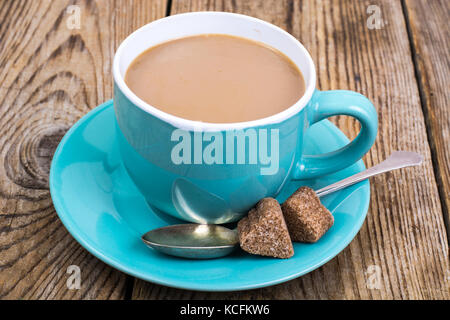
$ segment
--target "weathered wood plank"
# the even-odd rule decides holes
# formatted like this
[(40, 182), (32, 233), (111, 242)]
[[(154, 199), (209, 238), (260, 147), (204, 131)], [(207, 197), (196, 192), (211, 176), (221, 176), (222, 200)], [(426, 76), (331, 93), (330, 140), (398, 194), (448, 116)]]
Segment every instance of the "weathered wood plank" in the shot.
[(448, 57), (450, 50), (449, 42), (450, 36), (450, 30), (448, 21), (450, 17), (450, 2), (443, 0), (430, 1), (418, 0), (406, 0), (405, 6), (413, 44), (415, 49), (414, 55), (426, 124), (428, 129), (430, 145), (435, 161), (435, 169), (442, 202), (445, 210), (447, 235), (450, 231), (450, 154), (448, 147), (450, 140), (450, 108), (448, 104), (450, 100), (450, 61)]
[[(436, 183), (433, 171), (425, 126), (405, 22), (400, 1), (338, 1), (261, 1), (226, 0), (209, 1), (203, 0), (181, 1), (173, 0), (172, 13), (202, 10), (230, 11), (256, 16), (284, 28), (300, 40), (312, 54), (318, 73), (318, 87), (323, 90), (338, 89), (356, 90), (368, 96), (377, 107), (379, 116), (379, 135), (375, 145), (365, 158), (366, 165), (371, 166), (381, 161), (394, 150), (413, 150), (425, 155), (425, 164), (419, 168), (397, 171), (373, 179), (371, 203), (367, 219), (355, 240), (337, 257), (316, 271), (287, 283), (263, 289), (242, 292), (222, 293), (193, 292), (168, 288), (136, 280), (133, 292), (133, 299), (190, 299), (194, 298), (243, 299), (426, 299), (449, 298), (448, 274), (448, 245)], [(377, 6), (385, 23), (380, 29), (368, 29), (367, 24), (369, 4)], [(360, 129), (355, 121), (341, 116), (336, 122), (347, 135), (354, 137)], [(379, 289), (371, 289), (367, 284), (371, 271), (370, 266), (380, 267), (381, 282)]]
[[(64, 1), (20, 1), (13, 0), (0, 2), (0, 269), (0, 299), (94, 299), (120, 299), (124, 297), (127, 276), (107, 266), (92, 256), (75, 242), (58, 219), (52, 204), (48, 188), (48, 176), (50, 163), (55, 149), (62, 136), (71, 125), (93, 107), (112, 97), (112, 79), (111, 68), (114, 51), (126, 36), (140, 26), (166, 14), (166, 0), (144, 1)], [(65, 284), (69, 276), (66, 272), (69, 265), (78, 265), (81, 270), (81, 290), (69, 290)], [(76, 28), (77, 20), (72, 20), (78, 9), (80, 14), (80, 29)], [(66, 11), (70, 5), (75, 6), (73, 11)]]

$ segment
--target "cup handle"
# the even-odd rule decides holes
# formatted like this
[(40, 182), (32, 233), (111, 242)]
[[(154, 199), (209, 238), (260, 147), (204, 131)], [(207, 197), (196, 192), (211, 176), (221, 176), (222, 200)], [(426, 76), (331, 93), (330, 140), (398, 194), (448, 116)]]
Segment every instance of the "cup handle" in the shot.
[(308, 115), (310, 120), (310, 125), (329, 117), (337, 115), (348, 115), (357, 119), (361, 124), (361, 129), (357, 137), (345, 146), (335, 151), (319, 155), (303, 155), (295, 165), (292, 177), (293, 180), (307, 179), (327, 174), (338, 171), (355, 163), (370, 149), (374, 142), (377, 134), (378, 120), (376, 111), (372, 103), (364, 96), (356, 92), (344, 90), (320, 91), (316, 90), (313, 97), (311, 108)]

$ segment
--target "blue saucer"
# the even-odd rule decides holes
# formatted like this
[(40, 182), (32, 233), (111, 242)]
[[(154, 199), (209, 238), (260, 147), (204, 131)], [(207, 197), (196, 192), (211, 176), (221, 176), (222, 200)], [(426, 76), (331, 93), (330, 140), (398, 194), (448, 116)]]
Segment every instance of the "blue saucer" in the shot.
[[(63, 138), (54, 155), (50, 173), (50, 190), (54, 205), (61, 220), (67, 229), (78, 242), (91, 253), (108, 264), (126, 273), (141, 279), (168, 286), (193, 290), (222, 291), (242, 290), (263, 287), (287, 281), (305, 274), (319, 267), (334, 257), (346, 247), (358, 232), (366, 216), (370, 197), (369, 181), (366, 181), (324, 197), (322, 201), (335, 217), (335, 225), (315, 244), (294, 243), (295, 256), (285, 260), (251, 255), (239, 250), (227, 257), (213, 260), (190, 260), (163, 255), (148, 248), (140, 239), (141, 235), (151, 229), (181, 222), (150, 207), (128, 177), (119, 157), (115, 134), (116, 123), (112, 101), (108, 101), (90, 112), (75, 124)], [(305, 146), (307, 154), (317, 154), (337, 149), (349, 141), (344, 134), (328, 121), (324, 120), (309, 128)], [(337, 173), (313, 180), (289, 182), (277, 198), (281, 203), (301, 185), (320, 188), (365, 169), (363, 162), (359, 162), (354, 165)]]

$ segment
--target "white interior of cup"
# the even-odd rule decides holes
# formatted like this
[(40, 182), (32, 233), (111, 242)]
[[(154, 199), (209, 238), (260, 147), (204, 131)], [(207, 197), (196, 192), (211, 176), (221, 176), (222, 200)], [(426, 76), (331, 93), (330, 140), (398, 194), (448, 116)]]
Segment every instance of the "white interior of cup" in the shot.
[[(280, 122), (299, 112), (309, 101), (314, 91), (316, 79), (314, 64), (308, 52), (293, 36), (281, 29), (265, 21), (244, 15), (220, 12), (195, 12), (170, 16), (150, 23), (140, 28), (125, 39), (117, 50), (114, 60), (113, 71), (115, 81), (120, 90), (135, 104), (142, 109), (181, 129), (190, 130), (217, 131), (239, 129)], [(306, 90), (302, 98), (289, 108), (277, 114), (261, 119), (251, 121), (234, 123), (207, 123), (183, 119), (169, 114), (149, 105), (134, 94), (125, 84), (124, 77), (128, 67), (137, 56), (147, 49), (163, 42), (175, 39), (200, 34), (228, 34), (262, 42), (277, 49), (282, 52), (294, 62), (303, 74), (306, 84)]]

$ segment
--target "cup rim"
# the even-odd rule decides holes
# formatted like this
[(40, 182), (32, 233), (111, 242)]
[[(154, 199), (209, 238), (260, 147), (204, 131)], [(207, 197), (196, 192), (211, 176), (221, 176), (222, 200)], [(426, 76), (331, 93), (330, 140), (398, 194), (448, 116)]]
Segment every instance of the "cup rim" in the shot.
[[(303, 45), (293, 36), (281, 28), (263, 20), (253, 17), (241, 14), (225, 12), (211, 11), (203, 11), (201, 12), (191, 12), (172, 15), (151, 22), (139, 28), (129, 35), (120, 45), (115, 54), (113, 62), (113, 77), (117, 86), (124, 95), (135, 105), (144, 111), (178, 128), (189, 131), (217, 131), (238, 130), (253, 127), (257, 127), (281, 122), (293, 116), (302, 110), (310, 100), (315, 90), (316, 78), (316, 72), (314, 63), (309, 53)], [(180, 18), (182, 16), (189, 16), (194, 17), (198, 15), (212, 15), (233, 16), (262, 24), (274, 30), (283, 34), (296, 45), (306, 59), (308, 65), (310, 69), (309, 78), (304, 80), (306, 84), (305, 92), (299, 100), (291, 106), (280, 112), (267, 117), (249, 121), (229, 123), (214, 123), (198, 121), (186, 119), (170, 114), (151, 105), (139, 98), (126, 84), (124, 78), (121, 74), (120, 69), (120, 63), (122, 54), (133, 37), (139, 33), (144, 32), (150, 27), (163, 22)]]

